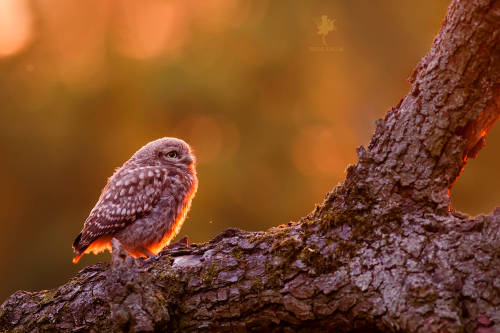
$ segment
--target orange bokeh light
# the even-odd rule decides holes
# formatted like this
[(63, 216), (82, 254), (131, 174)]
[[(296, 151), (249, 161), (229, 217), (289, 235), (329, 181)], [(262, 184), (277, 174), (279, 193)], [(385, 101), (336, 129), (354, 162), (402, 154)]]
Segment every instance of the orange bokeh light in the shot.
[(2, 0), (0, 3), (0, 57), (4, 57), (14, 55), (26, 47), (32, 36), (32, 17), (31, 12), (28, 6), (27, 0)]
[(176, 2), (167, 2), (155, 0), (149, 0), (137, 2), (118, 2), (117, 29), (117, 36), (116, 45), (119, 51), (124, 55), (133, 58), (141, 59), (154, 57), (159, 55), (166, 50), (174, 50), (179, 47), (184, 36), (185, 30), (182, 24), (183, 12), (182, 7)]
[(305, 175), (317, 175), (318, 173), (324, 176), (334, 176), (339, 177), (343, 175), (345, 166), (352, 162), (353, 156), (352, 152), (348, 151), (338, 142), (339, 136), (334, 134), (328, 127), (320, 125), (304, 127), (298, 134), (291, 148), (292, 159), (297, 169)]

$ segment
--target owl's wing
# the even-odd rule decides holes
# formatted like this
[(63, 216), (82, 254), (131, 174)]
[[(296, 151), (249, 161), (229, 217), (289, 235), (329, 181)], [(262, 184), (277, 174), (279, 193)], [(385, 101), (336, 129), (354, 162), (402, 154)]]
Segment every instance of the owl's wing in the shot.
[(166, 180), (166, 172), (158, 167), (148, 166), (150, 167), (141, 167), (129, 170), (120, 170), (110, 178), (98, 201), (85, 222), (83, 230), (75, 240), (73, 245), (76, 255), (75, 259), (77, 260), (93, 242), (102, 237), (112, 235), (137, 219), (148, 214), (159, 200)]

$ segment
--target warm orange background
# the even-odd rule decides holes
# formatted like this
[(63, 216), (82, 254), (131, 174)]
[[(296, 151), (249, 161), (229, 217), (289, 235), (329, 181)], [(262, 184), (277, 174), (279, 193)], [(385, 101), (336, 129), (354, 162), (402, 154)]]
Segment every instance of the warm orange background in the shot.
[[(83, 257), (78, 265), (73, 266), (71, 244), (96, 200), (107, 177), (137, 149), (149, 141), (164, 136), (178, 136), (193, 144), (199, 158), (199, 190), (180, 236), (188, 235), (192, 243), (206, 241), (227, 227), (259, 230), (300, 218), (309, 212), (344, 175), (345, 166), (356, 161), (355, 147), (369, 144), (375, 121), (408, 92), (407, 78), (418, 61), (427, 51), (448, 5), (445, 0), (411, 0), (371, 1), (347, 0), (314, 1), (210, 0), (199, 1), (121, 0), (52, 1), (46, 0), (1, 0), (0, 5), (0, 188), (0, 303), (16, 289), (35, 290), (56, 287), (87, 265), (109, 259), (108, 255)], [(494, 128), (488, 139), (488, 145), (466, 170), (453, 191), (455, 207), (471, 214), (491, 211), (500, 201), (499, 158), (500, 128)], [(326, 36), (327, 45), (344, 51), (311, 52), (310, 47), (323, 46), (315, 25), (323, 14), (334, 20), (337, 29)]]

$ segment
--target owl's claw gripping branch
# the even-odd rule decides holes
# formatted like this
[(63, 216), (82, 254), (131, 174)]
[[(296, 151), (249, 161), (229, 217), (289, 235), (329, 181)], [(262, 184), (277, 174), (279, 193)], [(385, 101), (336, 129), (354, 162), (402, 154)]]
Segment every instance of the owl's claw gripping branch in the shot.
[(486, 0), (461, 1), (453, 0), (430, 52), (418, 66), (410, 94), (380, 122), (369, 148), (358, 150), (359, 164), (348, 168), (346, 180), (329, 193), (324, 203), (299, 222), (272, 228), (264, 232), (246, 232), (235, 229), (226, 230), (209, 242), (189, 247), (168, 247), (152, 260), (134, 260), (125, 249), (133, 255), (143, 247), (156, 254), (176, 234), (184, 218), (196, 188), (194, 167), (164, 167), (159, 157), (142, 148), (111, 177), (75, 244), (78, 257), (101, 243), (113, 249), (112, 265), (99, 264), (85, 268), (64, 286), (48, 291), (14, 293), (0, 308), (0, 331), (69, 331), (270, 332), (500, 332), (500, 207), (489, 215), (473, 217), (449, 210), (448, 190), (463, 169), (466, 157), (499, 116), (500, 108), (494, 101), (499, 96), (500, 68), (500, 1)]
[(185, 236), (183, 238), (178, 241), (174, 243), (172, 243), (167, 246), (169, 250), (170, 249), (175, 249), (188, 247), (188, 238), (189, 237)]

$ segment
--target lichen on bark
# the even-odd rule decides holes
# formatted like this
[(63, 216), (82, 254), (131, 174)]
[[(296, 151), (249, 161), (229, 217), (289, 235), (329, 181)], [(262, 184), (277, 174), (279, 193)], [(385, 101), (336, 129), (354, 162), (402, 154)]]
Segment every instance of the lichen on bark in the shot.
[(218, 331), (326, 331), (491, 332), (500, 330), (500, 207), (490, 214), (473, 217), (454, 211), (450, 204), (449, 191), (470, 158), (475, 157), (484, 144), (486, 135), (500, 115), (500, 1), (486, 0), (462, 1), (454, 0), (428, 53), (412, 72), (410, 93), (380, 121), (368, 148), (358, 147), (358, 163), (349, 167), (344, 181), (327, 194), (323, 203), (301, 221), (275, 227), (263, 232), (249, 232), (229, 228), (206, 244), (176, 245), (151, 258), (134, 260), (117, 247), (111, 264), (99, 264), (85, 268), (66, 284), (54, 290), (35, 292), (17, 291), (0, 308), (0, 331)]

